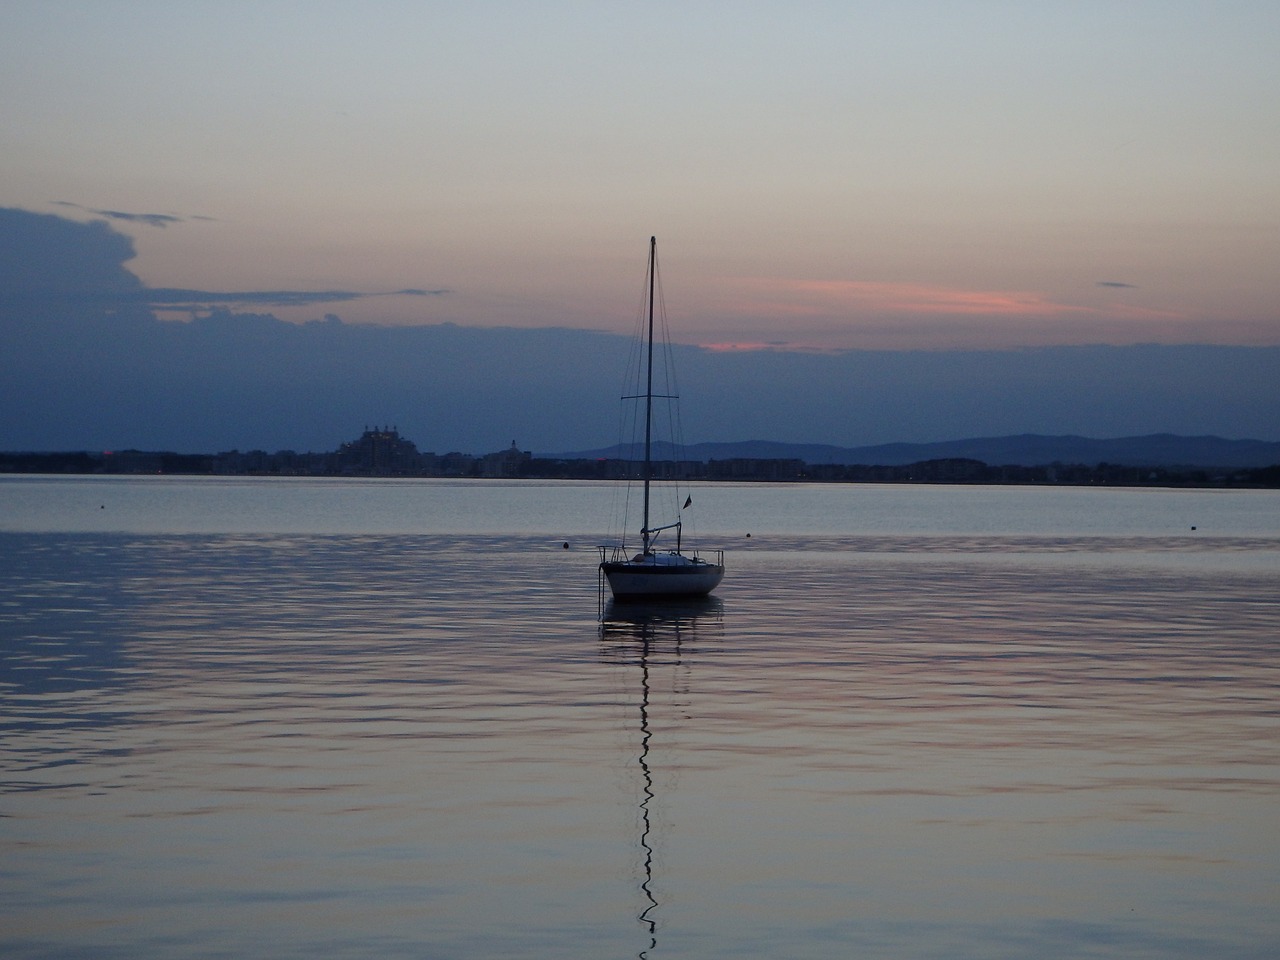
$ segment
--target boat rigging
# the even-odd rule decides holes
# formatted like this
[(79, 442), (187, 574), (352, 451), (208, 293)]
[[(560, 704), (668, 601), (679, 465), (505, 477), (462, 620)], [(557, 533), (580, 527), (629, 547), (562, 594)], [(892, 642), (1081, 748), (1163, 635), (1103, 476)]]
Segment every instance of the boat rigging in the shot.
[[(678, 510), (675, 518), (655, 525), (652, 516), (652, 492), (655, 481), (653, 453), (654, 400), (676, 401), (675, 393), (654, 393), (655, 305), (657, 298), (657, 267), (656, 238), (650, 238), (647, 281), (647, 321), (644, 339), (644, 391), (622, 399), (644, 401), (644, 430), (642, 474), (643, 498), (640, 552), (632, 554), (626, 543), (625, 527), (619, 542), (600, 546), (599, 574), (609, 585), (615, 600), (652, 599), (666, 597), (705, 596), (718, 586), (724, 575), (723, 550), (714, 550), (714, 561), (704, 558), (696, 551), (685, 552), (683, 542), (683, 521)], [(660, 534), (673, 529), (676, 541), (674, 549), (658, 549), (655, 544)], [(686, 500), (681, 510), (690, 507), (691, 498)]]

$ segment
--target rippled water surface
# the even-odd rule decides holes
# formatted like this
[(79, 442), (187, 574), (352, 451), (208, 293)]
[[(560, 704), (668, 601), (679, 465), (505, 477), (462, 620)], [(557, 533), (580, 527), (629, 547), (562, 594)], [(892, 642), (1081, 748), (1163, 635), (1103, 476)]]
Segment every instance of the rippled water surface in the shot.
[[(277, 532), (252, 532), (206, 499), (219, 484), (137, 489), (122, 480), (113, 501), (104, 486), (48, 486), (40, 507), (14, 512), (32, 487), (0, 489), (0, 673), (0, 953), (7, 957), (973, 957), (1274, 957), (1280, 942), (1280, 551), (1274, 497), (1168, 499), (1159, 491), (1085, 500), (1106, 514), (1149, 518), (1109, 534), (1081, 519), (1078, 492), (1016, 491), (1012, 503), (1035, 522), (998, 521), (999, 493), (923, 490), (909, 524), (884, 519), (910, 506), (911, 487), (888, 491), (876, 519), (812, 529), (821, 494), (805, 492), (789, 532), (784, 490), (756, 490), (721, 508), (729, 518), (759, 517), (771, 496), (778, 505), (747, 539), (739, 521), (708, 524), (729, 549), (729, 575), (713, 601), (670, 608), (600, 607), (591, 542), (574, 536), (572, 500), (600, 501), (601, 489), (574, 490), (544, 518), (505, 532), (494, 517), (521, 512), (489, 488), (477, 499), (461, 488), (437, 523), (406, 518), (407, 534), (381, 529), (417, 487), (367, 484), (346, 500), (321, 488), (322, 512), (298, 506)], [(115, 529), (85, 529), (95, 522), (157, 488), (184, 523), (117, 519)], [(875, 489), (845, 490), (875, 511)]]

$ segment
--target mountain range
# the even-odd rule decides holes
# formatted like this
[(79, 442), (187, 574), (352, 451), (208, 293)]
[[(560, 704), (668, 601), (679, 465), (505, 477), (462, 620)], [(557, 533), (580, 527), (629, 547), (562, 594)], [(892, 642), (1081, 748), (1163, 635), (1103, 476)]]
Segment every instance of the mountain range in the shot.
[[(827, 464), (899, 466), (934, 459), (973, 459), (992, 465), (1038, 466), (1056, 463), (1089, 465), (1107, 463), (1135, 466), (1244, 469), (1280, 464), (1280, 443), (1245, 439), (1226, 439), (1214, 436), (1182, 436), (1165, 433), (1108, 439), (1098, 439), (1071, 435), (1053, 436), (1026, 434), (926, 443), (895, 443), (847, 448), (829, 445), (755, 441), (695, 444), (684, 447), (677, 458), (669, 444), (655, 444), (654, 456), (659, 459), (712, 460), (743, 459), (795, 459), (811, 464)], [(541, 456), (559, 459), (641, 459), (639, 446), (617, 445), (602, 449)]]

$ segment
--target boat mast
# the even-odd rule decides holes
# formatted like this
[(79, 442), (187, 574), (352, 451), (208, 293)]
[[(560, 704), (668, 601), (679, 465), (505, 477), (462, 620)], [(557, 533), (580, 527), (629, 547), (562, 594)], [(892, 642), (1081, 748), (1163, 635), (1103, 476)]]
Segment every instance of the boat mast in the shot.
[(643, 516), (642, 538), (644, 555), (649, 552), (650, 534), (650, 487), (652, 475), (651, 448), (651, 430), (653, 391), (654, 309), (654, 299), (656, 275), (656, 237), (651, 236), (649, 268), (648, 315), (648, 342), (646, 398), (646, 421), (644, 455)]

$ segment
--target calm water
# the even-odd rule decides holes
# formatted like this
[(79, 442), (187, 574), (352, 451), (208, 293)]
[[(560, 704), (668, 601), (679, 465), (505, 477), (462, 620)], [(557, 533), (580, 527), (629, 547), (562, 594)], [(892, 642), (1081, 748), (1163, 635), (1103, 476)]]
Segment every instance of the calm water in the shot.
[(777, 958), (1276, 957), (1280, 942), (1280, 493), (1256, 492), (837, 486), (704, 486), (693, 491), (704, 545), (727, 547), (729, 574), (715, 601), (671, 609), (598, 608), (594, 548), (617, 490), (597, 484), (0, 478), (0, 953), (7, 957)]

